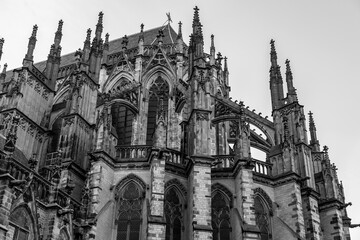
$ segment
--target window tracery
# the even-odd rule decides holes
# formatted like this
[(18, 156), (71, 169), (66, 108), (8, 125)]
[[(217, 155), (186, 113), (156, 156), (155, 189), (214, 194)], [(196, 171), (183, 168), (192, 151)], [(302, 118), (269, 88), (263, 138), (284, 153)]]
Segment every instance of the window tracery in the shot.
[(32, 226), (32, 222), (29, 215), (27, 211), (24, 207), (19, 207), (12, 212), (9, 218), (10, 232), (9, 230), (10, 235), (10, 239), (15, 240), (28, 240), (33, 239)]
[(169, 84), (163, 79), (164, 78), (158, 77), (152, 84), (149, 90), (149, 96), (148, 113), (147, 130), (146, 145), (152, 145), (153, 143), (152, 139), (155, 129), (156, 125), (156, 121), (159, 105), (160, 107), (161, 101), (162, 102), (165, 113), (167, 113), (168, 107)]
[(183, 224), (183, 217), (182, 213), (183, 205), (177, 193), (174, 189), (175, 188), (170, 188), (172, 189), (168, 190), (165, 196), (165, 207), (166, 229), (166, 240), (181, 240)]
[(134, 182), (129, 182), (125, 187), (118, 197), (119, 201), (118, 213), (117, 222), (117, 240), (139, 240), (140, 238), (142, 218), (142, 209), (143, 201), (142, 192), (139, 186)]
[(230, 240), (231, 234), (230, 213), (230, 205), (228, 200), (224, 195), (219, 192), (216, 192), (214, 196), (212, 198), (212, 220), (213, 236), (213, 240)]
[(260, 232), (261, 240), (268, 240), (272, 239), (271, 236), (270, 219), (270, 215), (269, 211), (263, 201), (259, 195), (255, 195), (254, 200), (255, 215), (256, 223), (259, 228)]

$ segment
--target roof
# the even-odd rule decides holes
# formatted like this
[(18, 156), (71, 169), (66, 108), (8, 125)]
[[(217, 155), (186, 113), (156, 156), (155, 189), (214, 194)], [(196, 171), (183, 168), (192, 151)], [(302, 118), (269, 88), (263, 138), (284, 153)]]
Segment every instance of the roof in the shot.
[[(171, 26), (170, 24), (166, 24), (168, 25), (161, 26), (151, 29), (147, 30), (143, 32), (144, 36), (144, 45), (151, 45), (156, 44), (156, 41), (159, 30), (163, 30), (164, 35), (163, 40), (163, 44), (172, 44), (176, 42), (177, 34)], [(122, 51), (122, 43), (123, 37), (110, 41), (109, 42), (109, 50), (108, 55)], [(61, 56), (60, 68), (75, 63), (75, 55), (74, 57), (75, 51)], [(133, 34), (128, 36), (128, 42), (127, 49), (131, 49), (137, 47), (140, 33)], [(34, 64), (35, 67), (42, 72), (45, 70), (46, 64), (46, 60), (42, 61)], [(6, 78), (5, 82), (11, 79), (13, 69), (6, 72)]]

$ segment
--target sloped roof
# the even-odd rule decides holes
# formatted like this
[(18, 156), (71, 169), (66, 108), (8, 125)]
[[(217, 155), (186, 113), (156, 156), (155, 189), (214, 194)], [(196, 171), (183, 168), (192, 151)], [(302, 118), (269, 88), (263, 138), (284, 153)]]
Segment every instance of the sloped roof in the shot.
[[(168, 25), (161, 26), (151, 29), (147, 30), (143, 32), (144, 36), (144, 45), (152, 45), (157, 43), (156, 41), (159, 30), (163, 30), (164, 35), (163, 40), (163, 44), (171, 44), (176, 42), (177, 34), (171, 26), (172, 25), (166, 24)], [(112, 40), (109, 43), (109, 51), (108, 55), (118, 52), (122, 51), (122, 43), (123, 37)], [(60, 68), (71, 64), (75, 63), (75, 55), (74, 57), (75, 51), (61, 56)], [(128, 36), (128, 43), (127, 48), (129, 49), (137, 47), (140, 34), (140, 33), (133, 34)], [(42, 72), (44, 72), (46, 65), (46, 60), (42, 61), (34, 64), (35, 67)], [(9, 81), (12, 75), (13, 69), (6, 72), (6, 78), (5, 82)], [(81, 47), (83, 46), (78, 46)]]

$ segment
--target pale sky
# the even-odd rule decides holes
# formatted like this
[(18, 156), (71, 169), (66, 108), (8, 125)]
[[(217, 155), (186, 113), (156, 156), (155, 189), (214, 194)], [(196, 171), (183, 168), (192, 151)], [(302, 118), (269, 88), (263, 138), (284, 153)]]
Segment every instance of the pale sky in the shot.
[[(352, 202), (353, 206), (348, 207), (348, 212), (353, 224), (360, 223), (360, 162), (356, 147), (360, 147), (360, 115), (356, 106), (359, 102), (360, 72), (360, 0), (304, 0), (300, 1), (290, 0), (216, 0), (178, 1), (172, 0), (132, 1), (116, 0), (1, 0), (0, 5), (0, 36), (5, 39), (3, 54), (0, 64), (9, 63), (8, 70), (21, 66), (33, 25), (38, 23), (37, 45), (34, 54), (34, 62), (46, 60), (59, 20), (63, 19), (62, 53), (66, 54), (82, 47), (87, 28), (95, 29), (99, 11), (104, 11), (104, 33), (109, 32), (110, 40), (139, 32), (141, 23), (145, 23), (145, 30), (160, 26), (167, 20), (166, 13), (170, 11), (173, 22), (172, 27), (177, 31), (179, 21), (183, 22), (183, 34), (186, 44), (190, 35), (194, 5), (199, 6), (205, 41), (205, 50), (209, 53), (210, 35), (214, 33), (216, 50), (228, 57), (232, 98), (240, 100), (263, 115), (271, 115), (271, 104), (269, 87), (270, 47), (270, 38), (274, 38), (279, 62), (282, 67), (283, 78), (285, 79), (285, 60), (289, 57), (300, 104), (305, 105), (305, 112), (312, 111), (314, 115), (318, 137), (322, 146), (328, 145), (331, 161), (337, 165), (339, 179), (343, 181), (347, 202)], [(353, 240), (360, 239), (360, 228), (351, 230)]]

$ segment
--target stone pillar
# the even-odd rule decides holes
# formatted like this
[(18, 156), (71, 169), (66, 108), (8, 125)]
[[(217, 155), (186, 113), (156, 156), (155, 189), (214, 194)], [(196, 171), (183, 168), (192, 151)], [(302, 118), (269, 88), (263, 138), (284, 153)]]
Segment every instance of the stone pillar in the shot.
[(192, 188), (192, 216), (193, 238), (195, 240), (203, 240), (212, 239), (211, 211), (211, 164), (212, 158), (199, 156), (193, 156), (194, 164), (191, 176)]
[(10, 183), (13, 179), (13, 177), (6, 173), (0, 175), (0, 240), (6, 240), (6, 237), (8, 229), (10, 212), (14, 195), (12, 188), (10, 187)]
[(321, 226), (322, 226), (324, 234), (323, 239), (332, 240), (340, 240), (345, 239), (344, 235), (345, 235), (343, 223), (342, 214), (340, 209), (342, 205), (342, 203), (335, 199), (334, 199), (327, 201), (319, 205), (320, 213)]
[(238, 164), (240, 169), (236, 177), (236, 184), (237, 208), (238, 208), (243, 217), (243, 227), (242, 232), (243, 240), (247, 240), (260, 239), (258, 227), (256, 225), (255, 218), (253, 190), (253, 174), (252, 170), (254, 166), (251, 161), (239, 160)]
[(150, 211), (148, 219), (148, 231), (147, 240), (165, 240), (166, 230), (166, 222), (164, 216), (164, 208), (165, 174), (165, 160), (168, 154), (164, 151), (160, 151), (155, 154), (152, 160), (151, 167), (151, 192), (150, 207)]
[[(275, 201), (278, 205), (277, 214), (280, 219), (285, 223), (286, 223), (289, 228), (301, 238), (305, 239), (304, 217), (303, 216), (302, 201), (300, 187), (296, 180), (290, 176), (281, 180), (278, 185), (275, 189)], [(275, 225), (274, 233), (277, 234), (277, 229)]]
[(321, 232), (320, 219), (318, 205), (318, 197), (319, 199), (318, 193), (316, 193), (313, 189), (309, 188), (305, 188), (301, 190), (302, 194), (302, 198), (303, 204), (302, 202), (304, 220), (305, 228), (306, 239), (320, 240), (321, 238)]

